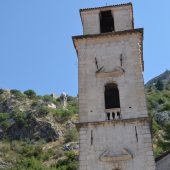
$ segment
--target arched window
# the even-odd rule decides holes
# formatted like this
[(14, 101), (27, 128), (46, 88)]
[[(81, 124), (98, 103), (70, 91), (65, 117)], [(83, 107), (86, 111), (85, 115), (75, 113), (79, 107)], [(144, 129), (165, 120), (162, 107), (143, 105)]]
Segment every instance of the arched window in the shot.
[(117, 85), (113, 83), (109, 83), (111, 84), (107, 84), (105, 87), (105, 109), (107, 109), (120, 108), (119, 92)]

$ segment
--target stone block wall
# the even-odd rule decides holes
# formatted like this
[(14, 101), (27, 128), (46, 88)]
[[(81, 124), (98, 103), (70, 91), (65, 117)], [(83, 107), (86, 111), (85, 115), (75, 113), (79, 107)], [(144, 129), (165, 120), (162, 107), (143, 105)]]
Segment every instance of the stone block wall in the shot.
[[(148, 117), (147, 113), (145, 97), (144, 86), (142, 71), (142, 67), (140, 64), (139, 44), (140, 42), (140, 33), (134, 33), (130, 34), (126, 34), (119, 36), (119, 35), (85, 39), (79, 40), (77, 47), (78, 53), (79, 87), (79, 112), (80, 122), (106, 121), (105, 106), (105, 102), (104, 95), (105, 85), (112, 82), (116, 83), (118, 86), (120, 98), (120, 103), (122, 119), (125, 119), (141, 117)], [(115, 67), (120, 66), (120, 55), (123, 58), (122, 67), (124, 70), (124, 74), (118, 77), (106, 77), (102, 78), (96, 77), (96, 72), (97, 70), (95, 62), (95, 58), (97, 59), (99, 67), (103, 67), (103, 71), (106, 72), (112, 71)]]
[[(115, 31), (120, 31), (133, 29), (133, 24), (132, 7), (131, 5), (127, 6), (121, 7), (123, 6), (117, 7), (108, 7), (103, 10), (106, 10), (104, 11), (111, 10), (113, 18), (114, 19)], [(100, 34), (100, 11), (102, 11), (102, 9), (97, 9), (93, 10), (86, 10), (81, 12), (81, 16), (83, 25), (83, 31), (84, 35), (93, 34)]]
[[(153, 156), (151, 138), (149, 126), (149, 123), (142, 121), (134, 121), (130, 122), (118, 122), (102, 123), (97, 125), (89, 124), (85, 126), (80, 128), (80, 147), (79, 166), (80, 164), (79, 170), (114, 170), (115, 168), (119, 168), (122, 170), (155, 170), (155, 164)], [(100, 157), (104, 151), (108, 150), (110, 151), (114, 151), (114, 153), (119, 153), (122, 149), (127, 149), (132, 156), (132, 160), (120, 161), (115, 161), (105, 162), (100, 160)], [(93, 142), (91, 142), (91, 135), (93, 135)], [(137, 136), (135, 135), (137, 130)]]

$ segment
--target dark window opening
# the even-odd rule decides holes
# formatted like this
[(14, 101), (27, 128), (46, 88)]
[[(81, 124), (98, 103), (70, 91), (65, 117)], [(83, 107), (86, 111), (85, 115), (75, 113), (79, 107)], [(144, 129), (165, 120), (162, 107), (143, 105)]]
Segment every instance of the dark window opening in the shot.
[(108, 11), (102, 11), (100, 14), (100, 25), (101, 33), (111, 32), (114, 31), (114, 20), (112, 16), (112, 12), (110, 10)]
[(107, 84), (105, 87), (105, 109), (117, 108), (121, 108), (120, 107), (119, 92), (117, 86), (118, 85), (111, 83), (113, 84)]

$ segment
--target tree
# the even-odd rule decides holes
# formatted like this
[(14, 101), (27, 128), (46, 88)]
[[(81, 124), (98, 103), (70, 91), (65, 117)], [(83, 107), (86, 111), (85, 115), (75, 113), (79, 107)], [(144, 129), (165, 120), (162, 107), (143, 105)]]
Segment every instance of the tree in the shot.
[(32, 99), (36, 97), (36, 92), (30, 89), (25, 91), (24, 90), (24, 94), (28, 96), (28, 98)]

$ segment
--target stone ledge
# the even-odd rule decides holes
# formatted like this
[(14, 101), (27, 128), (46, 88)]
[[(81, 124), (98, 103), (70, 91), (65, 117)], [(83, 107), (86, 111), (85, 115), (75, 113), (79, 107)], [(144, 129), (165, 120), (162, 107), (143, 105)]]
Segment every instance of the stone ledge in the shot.
[(151, 119), (148, 117), (140, 117), (142, 118), (137, 118), (123, 119), (117, 120), (103, 121), (87, 122), (82, 122), (76, 123), (76, 127), (77, 129), (82, 128), (84, 128), (90, 126), (96, 126), (105, 125), (109, 125), (113, 124), (114, 125), (119, 124), (123, 124), (137, 122), (143, 123), (146, 122), (151, 123)]
[(82, 35), (74, 36), (72, 37), (74, 43), (75, 43), (74, 41), (77, 40), (84, 39), (99, 38), (118, 35), (127, 34), (137, 33), (137, 32), (142, 34), (142, 39), (143, 37), (143, 28), (139, 28), (137, 29), (133, 29), (121, 31), (113, 32), (104, 33), (100, 34), (94, 34)]

